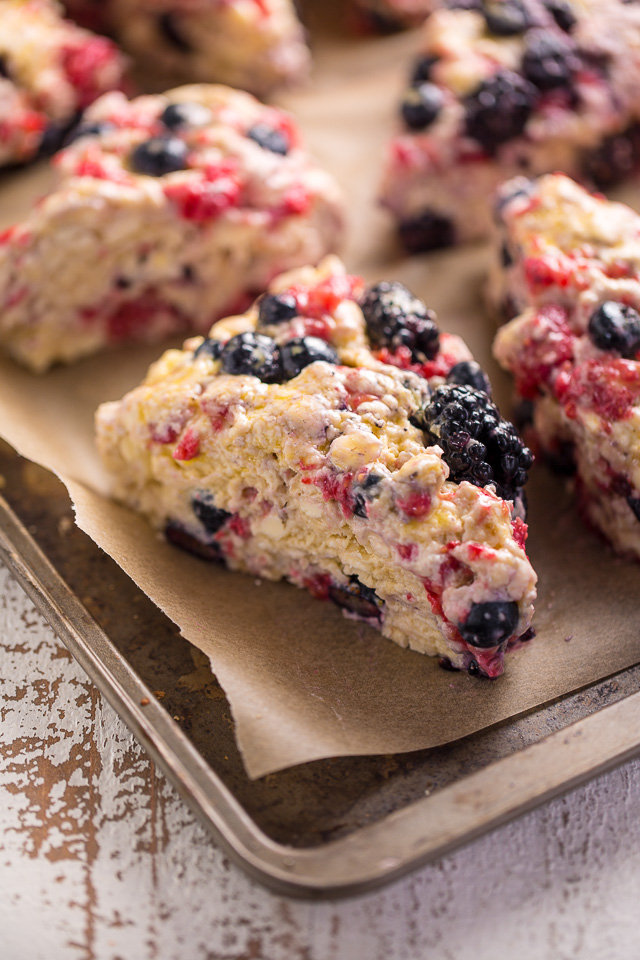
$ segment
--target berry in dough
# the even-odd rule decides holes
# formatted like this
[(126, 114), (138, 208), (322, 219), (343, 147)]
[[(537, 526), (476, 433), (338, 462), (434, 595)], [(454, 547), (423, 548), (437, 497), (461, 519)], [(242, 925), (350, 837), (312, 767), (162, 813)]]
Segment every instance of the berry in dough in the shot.
[(381, 191), (382, 201), (397, 220), (400, 238), (409, 251), (426, 250), (480, 237), (490, 232), (491, 217), (490, 198), (500, 181), (524, 172), (530, 176), (561, 170), (577, 179), (605, 186), (636, 170), (640, 160), (640, 6), (615, 0), (456, 0), (430, 14), (423, 29), (421, 50), (399, 109), (403, 130), (390, 144)]
[(585, 517), (622, 553), (640, 558), (640, 259), (640, 217), (628, 207), (591, 194), (565, 176), (556, 173), (533, 181), (518, 177), (499, 190), (496, 215), (500, 226), (489, 290), (495, 305), (516, 317), (498, 332), (494, 353), (503, 367), (513, 373), (526, 416), (532, 423), (535, 437), (552, 465), (563, 472), (575, 472), (577, 495)]
[(60, 142), (65, 131), (77, 118), (78, 114), (102, 94), (121, 85), (125, 62), (112, 42), (92, 34), (63, 19), (60, 5), (54, 0), (0, 0), (0, 167), (30, 161), (40, 153), (52, 150)]
[(460, 338), (440, 331), (426, 305), (398, 283), (381, 283), (367, 288), (361, 278), (346, 275), (340, 262), (330, 257), (316, 269), (308, 267), (278, 278), (248, 312), (218, 322), (207, 337), (188, 340), (183, 350), (170, 350), (151, 368), (144, 383), (120, 401), (101, 405), (97, 415), (97, 439), (117, 499), (140, 511), (175, 544), (254, 576), (287, 580), (341, 606), (350, 617), (365, 620), (402, 646), (442, 658), (442, 664), (492, 678), (502, 673), (505, 648), (529, 630), (536, 578), (525, 552), (522, 489), (533, 457), (490, 400), (488, 381)]
[(93, 0), (66, 0), (69, 13), (97, 29), (108, 30), (137, 61), (167, 75), (181, 80), (225, 83), (263, 96), (278, 87), (304, 80), (309, 70), (309, 53), (302, 28), (291, 0), (103, 0), (98, 4)]
[(308, 262), (316, 263), (338, 243), (342, 226), (341, 199), (334, 180), (315, 165), (301, 145), (297, 129), (288, 113), (263, 105), (248, 94), (220, 86), (194, 85), (129, 101), (120, 93), (108, 94), (89, 108), (72, 144), (53, 159), (59, 175), (58, 187), (34, 208), (28, 219), (0, 235), (0, 343), (14, 358), (38, 372), (57, 362), (67, 362), (124, 339), (154, 340), (175, 332), (205, 332), (215, 319), (247, 306), (277, 273)]

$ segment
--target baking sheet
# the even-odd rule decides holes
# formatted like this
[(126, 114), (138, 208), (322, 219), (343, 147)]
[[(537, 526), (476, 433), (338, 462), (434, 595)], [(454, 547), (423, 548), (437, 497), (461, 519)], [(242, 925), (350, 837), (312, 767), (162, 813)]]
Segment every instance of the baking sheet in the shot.
[[(106, 499), (107, 484), (93, 447), (92, 416), (99, 401), (116, 398), (139, 381), (160, 348), (124, 348), (36, 378), (6, 360), (0, 361), (0, 434), (22, 454), (56, 472), (69, 487), (80, 526), (119, 563), (195, 645), (207, 654), (233, 711), (238, 741), (249, 775), (255, 777), (313, 759), (331, 756), (404, 752), (442, 744), (484, 728), (640, 661), (640, 645), (635, 624), (640, 567), (618, 560), (578, 522), (563, 484), (536, 469), (530, 491), (531, 557), (541, 577), (535, 640), (508, 656), (505, 676), (491, 683), (441, 671), (433, 660), (397, 647), (367, 627), (345, 620), (338, 610), (284, 584), (259, 583), (187, 556), (159, 540), (141, 519)], [(494, 370), (489, 353), (491, 326), (478, 305), (486, 254), (482, 247), (402, 260), (384, 214), (373, 206), (379, 162), (406, 67), (404, 55), (416, 38), (408, 35), (322, 48), (318, 52), (314, 89), (288, 97), (317, 156), (337, 175), (349, 199), (350, 234), (346, 250), (348, 267), (372, 279), (401, 278), (438, 311), (442, 327), (462, 334), (482, 363)], [(11, 223), (44, 188), (49, 173), (43, 168), (7, 177), (0, 185), (0, 219)], [(498, 396), (506, 397), (505, 380), (495, 379)]]

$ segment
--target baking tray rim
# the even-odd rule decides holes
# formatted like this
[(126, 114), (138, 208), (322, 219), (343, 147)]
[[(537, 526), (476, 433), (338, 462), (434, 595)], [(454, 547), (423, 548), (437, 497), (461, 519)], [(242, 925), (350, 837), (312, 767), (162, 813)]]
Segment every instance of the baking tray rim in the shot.
[(6, 501), (0, 495), (0, 557), (62, 641), (197, 816), (234, 861), (257, 880), (280, 893), (296, 897), (331, 898), (363, 894), (444, 855), (640, 753), (640, 691), (567, 726), (440, 789), (342, 837), (311, 848), (290, 847), (272, 840), (259, 828), (225, 784), (159, 702), (64, 581)]

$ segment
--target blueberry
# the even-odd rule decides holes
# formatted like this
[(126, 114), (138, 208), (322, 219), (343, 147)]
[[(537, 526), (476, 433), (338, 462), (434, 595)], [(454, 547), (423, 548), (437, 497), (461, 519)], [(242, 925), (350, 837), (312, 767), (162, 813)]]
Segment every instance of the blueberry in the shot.
[(288, 139), (285, 134), (263, 123), (258, 123), (249, 129), (246, 135), (264, 149), (280, 155), (287, 155), (290, 148), (290, 144)]
[(219, 546), (215, 543), (203, 542), (183, 528), (179, 523), (169, 521), (165, 528), (165, 536), (168, 541), (186, 551), (206, 560), (221, 560), (222, 556)]
[(543, 0), (545, 8), (550, 12), (558, 26), (566, 32), (570, 32), (578, 21), (573, 10), (569, 3), (564, 0)]
[(131, 156), (131, 166), (138, 173), (159, 177), (169, 173), (185, 169), (188, 150), (187, 144), (183, 140), (173, 137), (154, 137), (138, 145), (134, 150)]
[(489, 648), (499, 645), (513, 635), (519, 619), (518, 604), (514, 601), (494, 601), (482, 603), (473, 603), (466, 620), (463, 624), (457, 624), (460, 634), (465, 642), (471, 646), (479, 648)]
[(462, 361), (454, 365), (447, 376), (447, 383), (452, 384), (468, 385), (476, 390), (483, 392), (489, 397), (491, 396), (491, 386), (490, 381), (487, 375), (476, 361)]
[(332, 585), (329, 590), (329, 597), (335, 604), (350, 612), (360, 618), (381, 620), (384, 604), (372, 588), (365, 585), (355, 576), (351, 576), (348, 585)]
[(69, 132), (65, 139), (65, 145), (69, 145), (82, 137), (89, 136), (99, 136), (109, 130), (114, 129), (113, 125), (107, 122), (95, 122), (91, 123), (81, 123), (73, 128)]
[(627, 498), (627, 502), (634, 515), (636, 520), (640, 521), (640, 498), (629, 496)]
[(634, 308), (615, 301), (605, 301), (591, 315), (588, 326), (588, 333), (591, 340), (596, 347), (604, 351), (615, 351), (625, 358), (632, 360), (640, 349), (640, 316)]
[(503, 242), (500, 248), (500, 259), (502, 267), (506, 269), (513, 265), (514, 261), (507, 243)]
[(10, 75), (8, 67), (6, 58), (1, 56), (0, 57), (0, 77), (6, 78), (6, 79), (10, 78)]
[(210, 110), (202, 104), (195, 102), (180, 102), (169, 104), (160, 115), (159, 119), (168, 129), (173, 131), (180, 128), (199, 127), (203, 127), (212, 121), (212, 114)]
[(159, 30), (164, 39), (177, 49), (184, 53), (189, 53), (193, 52), (193, 47), (189, 41), (180, 30), (179, 21), (174, 13), (168, 12), (158, 16), (157, 21)]
[(263, 327), (283, 323), (289, 321), (298, 315), (298, 307), (295, 297), (290, 294), (285, 293), (277, 295), (266, 295), (261, 298), (258, 305), (258, 324)]
[(411, 218), (404, 219), (399, 225), (399, 237), (406, 250), (411, 253), (417, 253), (452, 245), (455, 240), (455, 232), (453, 223), (449, 218), (435, 211), (429, 209)]
[(572, 66), (574, 56), (571, 50), (561, 38), (543, 30), (529, 32), (522, 64), (523, 72), (527, 79), (541, 90), (546, 90), (568, 86), (570, 82)]
[(222, 351), (223, 346), (222, 342), (216, 339), (205, 338), (203, 342), (196, 350), (194, 354), (194, 359), (205, 357), (211, 358), (213, 360), (218, 359)]
[(411, 350), (413, 359), (419, 362), (436, 357), (439, 347), (439, 331), (434, 313), (426, 308), (425, 304), (401, 283), (384, 281), (368, 288), (360, 304), (365, 319), (369, 340), (374, 348), (387, 347), (394, 351), (404, 345)]
[(468, 135), (477, 140), (488, 153), (492, 153), (502, 144), (522, 134), (536, 102), (538, 95), (535, 87), (517, 74), (505, 69), (501, 69), (482, 83), (478, 90), (466, 99), (466, 125)]
[(192, 508), (197, 518), (207, 531), (208, 533), (213, 534), (217, 533), (231, 515), (229, 512), (215, 507), (213, 495), (209, 491), (203, 490), (198, 490), (193, 495), (191, 499)]
[(429, 80), (432, 67), (438, 62), (439, 57), (430, 55), (425, 55), (418, 58), (414, 65), (414, 68), (411, 77), (411, 84), (414, 86), (419, 86)]
[(514, 36), (522, 33), (532, 25), (532, 21), (526, 6), (521, 0), (486, 0), (483, 4), (483, 11), (488, 30), (492, 33), (501, 36)]
[(280, 354), (278, 346), (272, 338), (262, 335), (247, 332), (232, 337), (224, 346), (221, 352), (222, 369), (226, 373), (236, 375), (252, 375), (267, 383), (278, 382), (281, 374), (280, 367)]
[(332, 364), (339, 364), (338, 355), (332, 346), (322, 339), (311, 336), (295, 338), (282, 345), (280, 350), (281, 366), (284, 379), (288, 380), (294, 378), (306, 367), (315, 361), (322, 361)]
[(443, 105), (443, 95), (441, 89), (434, 84), (426, 82), (418, 86), (411, 87), (404, 96), (401, 107), (401, 113), (406, 126), (415, 130), (425, 129), (436, 119)]
[(353, 502), (353, 512), (357, 517), (368, 519), (368, 504), (380, 494), (380, 485), (382, 478), (379, 474), (369, 471), (362, 480), (359, 480), (354, 483), (352, 488)]
[(517, 502), (521, 497), (521, 489), (527, 478), (527, 472), (534, 460), (531, 452), (518, 436), (513, 425), (502, 419), (497, 409), (485, 392), (466, 385), (452, 383), (438, 387), (424, 406), (411, 417), (411, 422), (425, 433), (425, 440), (429, 445), (436, 444), (443, 449), (443, 458), (450, 468), (450, 479), (456, 482), (467, 481), (477, 486), (485, 486), (489, 483), (494, 483), (499, 496)]

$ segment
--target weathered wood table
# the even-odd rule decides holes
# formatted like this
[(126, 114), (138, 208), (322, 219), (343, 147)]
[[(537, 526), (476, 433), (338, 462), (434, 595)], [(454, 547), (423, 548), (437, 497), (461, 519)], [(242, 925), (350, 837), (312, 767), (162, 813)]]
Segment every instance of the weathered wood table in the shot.
[(439, 958), (455, 960), (541, 960), (636, 960), (640, 953), (640, 761), (629, 764), (378, 893), (342, 902), (307, 903), (274, 896), (249, 879), (220, 852), (4, 569), (0, 568), (0, 953), (2, 960), (321, 960), (381, 960)]

